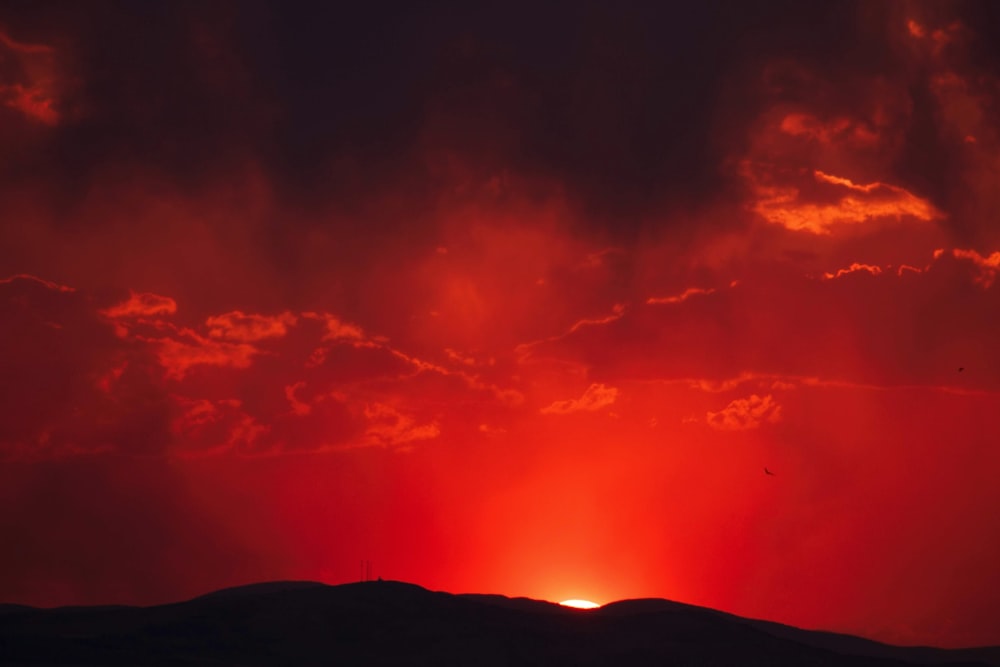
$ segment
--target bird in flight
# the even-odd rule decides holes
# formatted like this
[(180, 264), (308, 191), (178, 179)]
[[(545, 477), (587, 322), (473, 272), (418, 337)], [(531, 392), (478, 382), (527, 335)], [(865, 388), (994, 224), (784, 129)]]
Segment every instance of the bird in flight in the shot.
[(770, 476), (774, 476), (775, 474), (766, 467), (764, 469), (765, 474)]

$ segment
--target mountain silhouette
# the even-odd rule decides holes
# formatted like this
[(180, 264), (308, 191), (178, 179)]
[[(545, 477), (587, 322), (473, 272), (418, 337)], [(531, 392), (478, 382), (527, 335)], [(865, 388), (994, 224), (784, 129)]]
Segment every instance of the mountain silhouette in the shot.
[(150, 607), (83, 607), (39, 609), (14, 605), (0, 605), (0, 664), (9, 666), (144, 665), (507, 665), (880, 665), (1000, 665), (1000, 647), (950, 650), (891, 646), (847, 635), (808, 631), (661, 599), (625, 600), (590, 611), (575, 610), (544, 601), (489, 595), (436, 593), (412, 584), (387, 581), (329, 586), (312, 582), (272, 582), (222, 590), (184, 602)]

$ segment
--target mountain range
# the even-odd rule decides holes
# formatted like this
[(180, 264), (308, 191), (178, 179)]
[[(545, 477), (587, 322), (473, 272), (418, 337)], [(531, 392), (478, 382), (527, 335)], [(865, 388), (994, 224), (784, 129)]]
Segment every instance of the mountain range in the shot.
[(435, 592), (404, 582), (378, 581), (331, 586), (314, 582), (271, 582), (226, 589), (183, 602), (149, 607), (109, 606), (42, 609), (18, 605), (0, 605), (0, 665), (39, 666), (326, 665), (817, 665), (971, 665), (1000, 666), (1000, 647), (949, 649), (892, 646), (853, 636), (800, 629), (662, 599), (623, 600), (587, 612), (537, 600), (490, 595)]

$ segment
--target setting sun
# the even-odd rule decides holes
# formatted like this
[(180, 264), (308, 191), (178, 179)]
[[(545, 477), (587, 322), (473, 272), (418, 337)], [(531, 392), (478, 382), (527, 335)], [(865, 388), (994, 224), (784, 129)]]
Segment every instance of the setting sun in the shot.
[(599, 604), (587, 600), (577, 599), (570, 599), (559, 602), (560, 605), (579, 609), (591, 609), (600, 608)]

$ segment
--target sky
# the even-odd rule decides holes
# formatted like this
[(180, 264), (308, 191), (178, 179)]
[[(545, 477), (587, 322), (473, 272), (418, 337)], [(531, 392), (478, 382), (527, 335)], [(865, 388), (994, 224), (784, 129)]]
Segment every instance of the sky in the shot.
[(895, 643), (952, 646), (1000, 644), (1000, 439), (1000, 8), (991, 2), (739, 2), (363, 3), (365, 7), (248, 2), (95, 2), (0, 3), (0, 545), (0, 601), (39, 605), (164, 603), (259, 580), (358, 581), (368, 560), (373, 574), (439, 590), (596, 601), (657, 596), (805, 627), (853, 633)]

